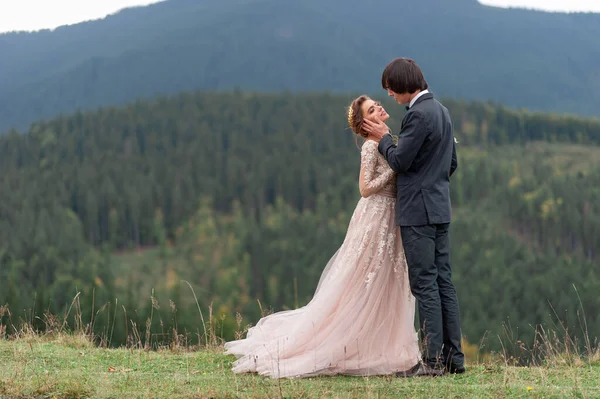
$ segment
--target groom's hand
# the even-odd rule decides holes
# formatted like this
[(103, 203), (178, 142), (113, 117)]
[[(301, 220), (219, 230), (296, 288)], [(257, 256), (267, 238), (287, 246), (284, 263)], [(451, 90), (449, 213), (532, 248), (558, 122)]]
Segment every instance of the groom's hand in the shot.
[(382, 121), (377, 117), (374, 122), (366, 119), (363, 120), (363, 130), (370, 135), (377, 139), (381, 139), (384, 135), (390, 133), (389, 127)]

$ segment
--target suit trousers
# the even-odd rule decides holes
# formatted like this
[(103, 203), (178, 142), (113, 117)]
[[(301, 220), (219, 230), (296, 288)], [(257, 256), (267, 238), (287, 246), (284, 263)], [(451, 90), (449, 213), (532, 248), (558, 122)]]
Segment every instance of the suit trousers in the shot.
[(437, 367), (441, 365), (459, 367), (464, 366), (464, 356), (461, 346), (460, 316), (458, 298), (452, 280), (452, 273), (450, 259), (449, 223), (417, 226), (404, 226), (400, 227), (407, 264), (411, 291), (418, 304), (420, 330), (423, 346), (423, 361), (433, 367)]

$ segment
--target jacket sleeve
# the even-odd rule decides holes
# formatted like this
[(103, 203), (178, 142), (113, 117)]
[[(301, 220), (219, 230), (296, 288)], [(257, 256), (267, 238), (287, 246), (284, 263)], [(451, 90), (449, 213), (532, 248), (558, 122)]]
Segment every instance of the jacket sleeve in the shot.
[(458, 166), (458, 162), (455, 144), (453, 141), (453, 145), (452, 154), (451, 163), (449, 175), (450, 177), (454, 173)]
[(428, 134), (427, 128), (422, 114), (417, 111), (407, 113), (401, 132), (399, 136), (397, 145), (394, 145), (392, 139), (387, 135), (380, 140), (378, 149), (393, 170), (397, 173), (404, 173), (409, 169)]

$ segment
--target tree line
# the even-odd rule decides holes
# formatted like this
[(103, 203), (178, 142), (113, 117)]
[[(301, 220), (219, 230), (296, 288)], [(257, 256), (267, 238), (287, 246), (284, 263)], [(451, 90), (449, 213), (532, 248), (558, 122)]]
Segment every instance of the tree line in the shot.
[[(177, 308), (163, 323), (194, 332), (198, 317), (187, 281), (192, 285), (203, 308), (212, 302), (215, 314), (225, 317), (223, 335), (233, 337), (236, 312), (249, 324), (267, 308), (278, 309), (301, 306), (311, 298), (323, 266), (341, 243), (349, 218), (359, 196), (357, 186), (359, 152), (353, 134), (345, 127), (344, 109), (353, 97), (324, 94), (293, 95), (195, 92), (66, 116), (35, 124), (27, 133), (13, 132), (0, 140), (0, 303), (8, 303), (14, 313), (26, 318), (49, 309), (62, 313), (78, 291), (90, 318), (94, 313), (91, 304), (111, 304), (113, 313), (129, 309), (127, 316), (142, 326), (154, 308), (150, 299), (152, 288), (164, 314), (170, 299)], [(475, 343), (489, 330), (498, 332), (506, 319), (527, 331), (529, 325), (551, 320), (549, 302), (571, 322), (580, 304), (574, 285), (587, 312), (590, 331), (600, 334), (595, 281), (600, 241), (598, 187), (600, 169), (595, 165), (600, 137), (600, 120), (510, 110), (499, 105), (448, 101), (458, 141), (459, 167), (451, 185), (455, 220), (452, 229), (453, 263), (464, 316), (464, 334)], [(114, 344), (126, 342), (129, 331), (126, 323), (117, 323), (112, 335)], [(390, 126), (398, 126), (402, 115), (385, 99), (384, 104), (394, 116)], [(94, 328), (104, 331), (111, 323), (98, 317)], [(134, 249), (152, 248), (136, 256)]]

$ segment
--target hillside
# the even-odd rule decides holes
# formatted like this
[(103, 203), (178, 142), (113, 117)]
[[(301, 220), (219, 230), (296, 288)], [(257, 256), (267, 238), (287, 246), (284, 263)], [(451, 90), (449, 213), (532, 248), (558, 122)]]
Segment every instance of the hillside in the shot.
[[(20, 317), (43, 329), (43, 322), (34, 315), (63, 312), (78, 292), (82, 313), (94, 319), (97, 334), (110, 328), (113, 346), (132, 340), (131, 323), (140, 327), (154, 314), (161, 322), (153, 327), (152, 342), (161, 342), (168, 337), (163, 332), (174, 326), (203, 342), (207, 339), (196, 331), (197, 307), (206, 312), (210, 306), (224, 338), (233, 338), (239, 312), (243, 325), (255, 322), (262, 312), (301, 306), (312, 296), (323, 266), (340, 244), (358, 196), (357, 179), (360, 152), (344, 123), (343, 111), (351, 96), (195, 92), (67, 116), (35, 124), (28, 134), (10, 134), (0, 138), (0, 303), (9, 303), (15, 323)], [(600, 236), (600, 167), (600, 121), (555, 115), (535, 114), (487, 104), (447, 101), (455, 123), (460, 164), (452, 182), (454, 221), (452, 228), (453, 261), (467, 340), (476, 344), (487, 334), (486, 349), (498, 349), (507, 322), (521, 341), (532, 342), (536, 324), (568, 323), (569, 333), (578, 338), (600, 336), (600, 314), (597, 301)], [(398, 106), (385, 101), (395, 127), (399, 121)], [(110, 327), (112, 318), (129, 321)], [(585, 329), (581, 323), (582, 309), (585, 313)]]
[(600, 60), (600, 46), (595, 38), (600, 36), (600, 14), (564, 14), (486, 7), (473, 0), (448, 1), (444, 0), (376, 0), (368, 7), (357, 0), (334, 0), (324, 3), (313, 0), (281, 3), (275, 0), (237, 0), (224, 3), (216, 1), (169, 0), (158, 4), (126, 10), (104, 19), (35, 33), (0, 34), (0, 132), (7, 132), (11, 126), (24, 130), (31, 122), (101, 105), (122, 104), (140, 98), (195, 89), (225, 90), (235, 88), (263, 91), (341, 91), (379, 92), (380, 73), (387, 62), (398, 55), (416, 58), (424, 69), (432, 88), (442, 96), (496, 101), (510, 106), (598, 116), (596, 104), (600, 102), (600, 76), (596, 70)]
[(272, 380), (253, 375), (236, 375), (230, 372), (232, 357), (222, 355), (219, 348), (194, 351), (177, 348), (172, 350), (148, 351), (133, 348), (112, 350), (94, 347), (83, 336), (61, 336), (48, 338), (27, 336), (13, 341), (0, 340), (0, 362), (4, 367), (0, 368), (0, 396), (8, 398), (54, 398), (61, 399), (84, 398), (155, 398), (159, 395), (175, 399), (192, 398), (320, 398), (324, 397), (345, 398), (395, 398), (399, 397), (430, 398), (432, 392), (444, 392), (445, 397), (480, 398), (483, 391), (488, 398), (563, 397), (574, 395), (578, 397), (595, 397), (600, 393), (597, 384), (600, 374), (598, 363), (567, 364), (557, 361), (541, 367), (527, 368), (510, 366), (500, 361), (481, 364), (472, 364), (467, 374), (433, 379), (425, 378), (406, 379), (386, 377), (342, 377)]

